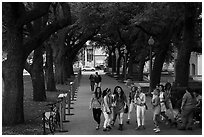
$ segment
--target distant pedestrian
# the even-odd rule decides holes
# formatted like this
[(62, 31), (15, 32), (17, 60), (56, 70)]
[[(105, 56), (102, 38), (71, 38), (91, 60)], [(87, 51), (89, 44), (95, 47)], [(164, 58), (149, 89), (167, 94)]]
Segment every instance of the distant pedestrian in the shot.
[(146, 107), (145, 109), (146, 105), (145, 107), (146, 101), (146, 96), (142, 91), (140, 86), (139, 86), (136, 92), (134, 99), (134, 101), (137, 107), (137, 120), (138, 128), (137, 126), (136, 130), (143, 129), (145, 129), (144, 123), (145, 121), (145, 111)]
[(91, 91), (94, 92), (94, 89), (95, 79), (93, 74), (91, 74), (89, 78), (90, 82)]
[(160, 103), (159, 93), (159, 89), (155, 89), (152, 93), (153, 95), (151, 103), (152, 103), (153, 107), (153, 120), (155, 128), (153, 129), (155, 132), (156, 133), (160, 132), (159, 124), (157, 123), (159, 123), (159, 119), (161, 110)]
[(194, 96), (192, 91), (187, 88), (186, 91), (187, 92), (183, 95), (181, 107), (181, 116), (182, 126), (178, 128), (180, 129), (178, 130), (186, 130), (184, 129), (192, 130), (193, 118), (194, 111), (196, 106), (196, 100), (195, 96)]
[(165, 85), (166, 100), (166, 105), (167, 111), (168, 109), (173, 117), (173, 119), (172, 123), (175, 123), (176, 119), (175, 120), (176, 115), (173, 110), (173, 108), (171, 100), (171, 91), (172, 87), (171, 89), (171, 83), (167, 82)]
[(127, 99), (125, 94), (123, 90), (120, 86), (116, 86), (114, 90), (114, 94), (116, 95), (116, 102), (115, 113), (116, 117), (118, 114), (119, 122), (119, 127), (118, 129), (122, 131), (123, 129), (123, 118), (124, 110), (127, 106)]
[(99, 76), (98, 72), (94, 73), (96, 74), (95, 77), (95, 81), (96, 87), (101, 87), (101, 83), (102, 79), (100, 75)]
[(166, 107), (167, 95), (165, 91), (164, 90), (164, 86), (162, 85), (157, 86), (159, 87), (160, 93), (159, 97), (160, 99), (161, 112), (161, 116), (163, 116), (165, 118), (166, 124), (171, 124), (171, 119), (169, 119), (169, 118), (166, 114), (167, 108)]
[(136, 93), (137, 88), (134, 86), (132, 86), (130, 91), (129, 94), (129, 108), (128, 117), (127, 124), (131, 123), (130, 122), (131, 114), (134, 108), (135, 112), (136, 110), (136, 106), (134, 102), (134, 97)]
[(111, 108), (112, 112), (111, 117), (111, 126), (114, 126), (117, 116), (116, 111), (116, 94), (114, 91), (111, 95)]
[(97, 124), (96, 130), (98, 130), (100, 126), (101, 118), (100, 119), (102, 111), (101, 109), (103, 100), (102, 95), (101, 88), (99, 87), (98, 86), (95, 90), (93, 97), (91, 99), (90, 105), (90, 109), (92, 109), (93, 113), (94, 120), (98, 123)]
[(105, 120), (104, 119), (103, 131), (109, 131), (111, 128), (110, 124), (111, 120), (111, 112), (112, 114), (111, 109), (111, 96), (110, 98), (111, 90), (109, 89), (107, 89), (103, 91), (103, 108), (102, 108)]

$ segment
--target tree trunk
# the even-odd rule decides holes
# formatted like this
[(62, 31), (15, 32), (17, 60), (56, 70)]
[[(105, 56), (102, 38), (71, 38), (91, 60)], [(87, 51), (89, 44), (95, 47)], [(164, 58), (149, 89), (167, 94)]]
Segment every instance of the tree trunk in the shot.
[(175, 81), (177, 86), (186, 87), (188, 86), (189, 74), (189, 62), (191, 54), (191, 52), (192, 48), (195, 43), (195, 38), (194, 40), (195, 32), (195, 27), (194, 18), (196, 13), (196, 9), (195, 5), (190, 3), (186, 3), (185, 8), (185, 16), (184, 33), (184, 42), (181, 46), (178, 51), (178, 56), (176, 64), (176, 76)]
[(2, 63), (3, 73), (4, 86), (4, 90), (2, 100), (3, 98), (2, 107), (2, 124), (5, 125), (12, 125), (22, 123), (24, 122), (23, 95), (24, 95), (23, 76), (24, 63), (26, 60), (22, 48), (22, 30), (14, 27), (9, 28), (8, 26), (7, 33), (7, 39), (8, 45), (7, 56), (7, 60)]
[[(128, 64), (128, 76), (131, 76), (133, 72), (133, 59), (130, 53), (130, 58)], [(126, 61), (125, 63), (127, 63)]]
[(138, 65), (139, 65), (138, 74), (138, 81), (143, 81), (143, 71), (145, 63), (145, 58), (141, 59)]
[(73, 72), (73, 68), (72, 61), (70, 57), (66, 57), (65, 64), (65, 73), (66, 79), (71, 77), (71, 76)]
[(111, 57), (113, 57), (112, 60), (113, 58), (112, 63), (112, 73), (115, 73), (116, 71), (116, 55), (115, 54)]
[(169, 48), (169, 44), (171, 43), (166, 43), (166, 45), (162, 45), (167, 47), (168, 48), (159, 51), (156, 55), (155, 58), (153, 68), (151, 78), (152, 76), (151, 81), (152, 79), (151, 84), (150, 86), (153, 87), (150, 89), (154, 89), (156, 86), (156, 85), (160, 83), (161, 73), (165, 59)]
[(56, 87), (54, 78), (53, 65), (53, 58), (52, 47), (51, 49), (50, 45), (46, 45), (46, 79), (47, 91), (56, 91)]
[(112, 56), (110, 51), (109, 50), (108, 63), (108, 67), (112, 67)]
[(43, 59), (42, 54), (43, 54), (42, 50), (42, 46), (40, 47), (34, 51), (34, 55), (33, 60), (31, 77), (33, 86), (33, 100), (36, 101), (44, 101), (46, 100), (45, 83), (44, 78), (43, 63)]
[(117, 60), (117, 75), (120, 75), (120, 71), (121, 59), (122, 57), (119, 53), (119, 56)]
[(176, 77), (175, 81), (177, 86), (183, 87), (187, 87), (188, 86), (189, 74), (189, 63), (191, 52), (190, 52), (186, 49), (185, 48), (181, 48), (178, 52), (178, 58), (176, 64)]
[(62, 61), (55, 63), (55, 80), (57, 84), (64, 84), (65, 82), (65, 67), (63, 61)]

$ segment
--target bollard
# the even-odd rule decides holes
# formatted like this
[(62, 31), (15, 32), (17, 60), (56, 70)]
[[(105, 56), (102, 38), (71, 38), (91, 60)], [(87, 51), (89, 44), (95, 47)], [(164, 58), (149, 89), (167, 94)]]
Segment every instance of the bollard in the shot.
[(60, 117), (60, 128), (59, 132), (68, 132), (68, 130), (64, 130), (63, 127), (63, 123), (62, 118), (63, 117), (62, 114), (63, 107), (62, 109), (63, 105), (62, 107), (62, 100), (59, 105), (59, 109)]
[(73, 99), (73, 82), (70, 82), (70, 88), (71, 98), (71, 102)]
[(74, 87), (73, 86), (74, 82), (70, 82), (70, 86), (71, 94), (71, 101), (75, 101), (74, 98)]
[(47, 135), (46, 134), (45, 121), (45, 113), (44, 111), (42, 119), (43, 123), (43, 135)]
[[(66, 110), (68, 111), (65, 111), (65, 115), (72, 115), (74, 114), (71, 114), (70, 110), (71, 108), (71, 95), (70, 90), (69, 90), (66, 97)], [(67, 113), (66, 114), (66, 112), (67, 112)]]
[(67, 115), (71, 114), (70, 113), (70, 105), (71, 101), (70, 96), (70, 89), (67, 93), (66, 100), (66, 108), (68, 111)]
[(68, 120), (66, 120), (66, 108), (67, 110), (66, 105), (67, 99), (66, 101), (68, 94), (67, 93), (63, 95), (65, 95), (63, 98), (62, 103), (62, 107), (63, 109), (62, 110), (63, 122), (71, 122)]

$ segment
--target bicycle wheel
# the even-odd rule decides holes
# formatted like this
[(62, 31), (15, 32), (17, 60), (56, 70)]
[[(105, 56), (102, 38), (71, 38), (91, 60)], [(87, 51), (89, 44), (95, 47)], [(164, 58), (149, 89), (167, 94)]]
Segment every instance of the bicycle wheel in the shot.
[(51, 133), (54, 133), (55, 131), (55, 121), (53, 116), (51, 115), (49, 118), (49, 126)]
[(60, 115), (58, 111), (56, 113), (56, 124), (59, 128), (60, 126)]

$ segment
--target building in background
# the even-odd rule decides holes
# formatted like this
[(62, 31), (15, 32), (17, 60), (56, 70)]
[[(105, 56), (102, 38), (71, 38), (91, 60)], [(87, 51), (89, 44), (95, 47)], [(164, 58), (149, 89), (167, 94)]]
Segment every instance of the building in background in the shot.
[(79, 67), (88, 66), (92, 67), (103, 66), (105, 65), (105, 61), (107, 57), (107, 54), (106, 54), (104, 49), (100, 47), (98, 48), (95, 47), (88, 43), (87, 45), (86, 43), (87, 46), (83, 48), (80, 52), (78, 56), (79, 59), (78, 60), (75, 64), (74, 66), (77, 67), (75, 66)]

